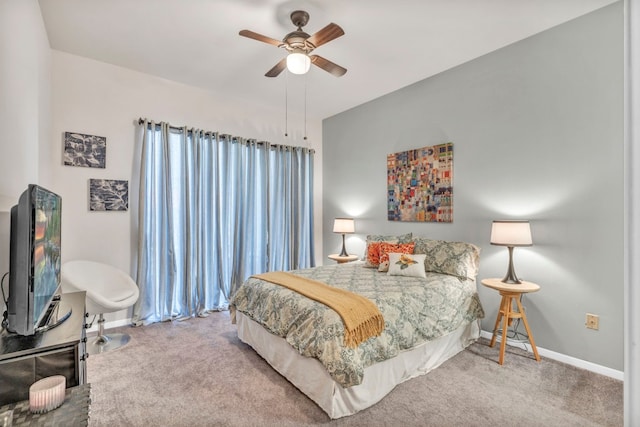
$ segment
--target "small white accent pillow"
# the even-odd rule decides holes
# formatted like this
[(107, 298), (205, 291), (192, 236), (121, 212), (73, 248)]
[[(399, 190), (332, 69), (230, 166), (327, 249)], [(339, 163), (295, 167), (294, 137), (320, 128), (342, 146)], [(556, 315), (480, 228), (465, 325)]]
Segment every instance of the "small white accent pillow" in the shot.
[(424, 265), (426, 254), (411, 254), (389, 253), (389, 266), (388, 275), (416, 277), (426, 278), (426, 273)]

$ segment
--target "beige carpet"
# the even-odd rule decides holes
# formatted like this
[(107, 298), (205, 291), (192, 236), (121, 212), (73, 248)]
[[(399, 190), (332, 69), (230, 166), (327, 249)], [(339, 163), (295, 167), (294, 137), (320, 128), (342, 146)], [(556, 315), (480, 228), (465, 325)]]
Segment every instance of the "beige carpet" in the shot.
[(117, 328), (132, 334), (132, 340), (125, 348), (102, 354), (91, 355), (88, 360), (88, 378), (92, 386), (91, 426), (293, 426), (326, 425), (371, 426), (623, 426), (623, 386), (622, 382), (543, 358), (538, 364), (530, 354), (509, 347), (504, 366), (497, 365), (498, 349), (488, 347), (485, 340), (475, 344), (430, 373), (399, 385), (379, 403), (350, 417), (332, 420), (316, 405), (276, 372), (248, 346), (240, 342), (226, 312), (180, 322), (169, 322), (136, 328)]

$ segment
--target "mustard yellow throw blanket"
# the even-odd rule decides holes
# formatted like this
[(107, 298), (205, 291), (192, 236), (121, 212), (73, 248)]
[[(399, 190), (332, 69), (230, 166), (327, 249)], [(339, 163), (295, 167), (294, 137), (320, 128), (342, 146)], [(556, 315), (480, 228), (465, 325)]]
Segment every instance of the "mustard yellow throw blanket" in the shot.
[(371, 337), (379, 336), (384, 329), (384, 318), (376, 305), (366, 297), (310, 279), (285, 272), (278, 271), (255, 275), (253, 277), (286, 287), (333, 309), (342, 319), (345, 330), (344, 342), (346, 346), (354, 348)]

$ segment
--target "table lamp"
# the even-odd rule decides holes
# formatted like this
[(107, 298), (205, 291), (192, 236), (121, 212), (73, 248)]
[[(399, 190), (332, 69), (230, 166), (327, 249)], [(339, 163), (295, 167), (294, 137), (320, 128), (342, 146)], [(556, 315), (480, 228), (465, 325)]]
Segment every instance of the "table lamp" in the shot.
[(345, 233), (354, 233), (355, 229), (354, 220), (353, 218), (335, 218), (334, 222), (333, 231), (335, 233), (342, 233), (342, 250), (339, 256), (344, 257), (348, 256), (345, 245)]
[(507, 273), (502, 281), (503, 283), (520, 284), (521, 282), (516, 276), (513, 265), (513, 248), (516, 246), (532, 246), (532, 239), (529, 221), (525, 220), (497, 220), (492, 223), (491, 237), (490, 242), (493, 245), (507, 246), (509, 251), (509, 264)]

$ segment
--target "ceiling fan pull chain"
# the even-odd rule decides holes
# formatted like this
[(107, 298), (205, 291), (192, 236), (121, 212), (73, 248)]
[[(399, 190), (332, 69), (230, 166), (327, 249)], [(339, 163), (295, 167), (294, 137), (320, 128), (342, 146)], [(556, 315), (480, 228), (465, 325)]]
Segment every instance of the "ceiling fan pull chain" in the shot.
[(304, 85), (304, 137), (304, 141), (307, 141), (307, 80), (308, 82), (307, 74), (305, 74)]
[(288, 138), (288, 73), (289, 72), (285, 73), (285, 132), (284, 136)]

